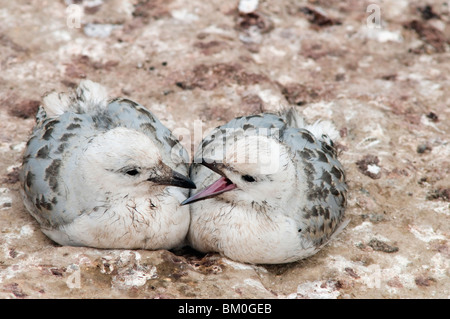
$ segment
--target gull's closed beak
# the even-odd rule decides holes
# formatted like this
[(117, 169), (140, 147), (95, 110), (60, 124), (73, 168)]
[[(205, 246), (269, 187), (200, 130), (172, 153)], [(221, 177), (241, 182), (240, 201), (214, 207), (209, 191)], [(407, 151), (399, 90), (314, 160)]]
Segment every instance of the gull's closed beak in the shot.
[(191, 189), (196, 189), (196, 185), (187, 177), (173, 170), (165, 164), (161, 173), (155, 176), (150, 177), (148, 180), (153, 182), (156, 184), (163, 185), (172, 186)]

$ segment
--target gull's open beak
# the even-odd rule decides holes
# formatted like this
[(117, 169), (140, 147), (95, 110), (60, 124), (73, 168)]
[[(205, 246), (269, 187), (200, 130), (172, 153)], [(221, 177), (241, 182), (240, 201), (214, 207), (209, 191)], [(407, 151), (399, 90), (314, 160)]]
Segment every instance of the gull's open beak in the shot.
[(195, 189), (196, 185), (187, 177), (173, 170), (167, 166), (165, 167), (164, 168), (164, 174), (154, 177), (149, 178), (148, 180), (160, 185), (174, 186), (184, 188)]
[(208, 186), (204, 189), (182, 202), (181, 205), (189, 204), (197, 201), (202, 200), (213, 197), (219, 194), (235, 189), (236, 185), (231, 182), (223, 173), (224, 164), (207, 161), (203, 159), (202, 160), (201, 164), (207, 167), (217, 173), (221, 175), (222, 177), (212, 184)]

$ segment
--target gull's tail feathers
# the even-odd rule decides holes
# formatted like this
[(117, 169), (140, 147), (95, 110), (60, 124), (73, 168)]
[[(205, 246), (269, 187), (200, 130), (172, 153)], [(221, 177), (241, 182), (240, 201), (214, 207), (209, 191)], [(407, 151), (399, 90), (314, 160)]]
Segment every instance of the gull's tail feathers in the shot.
[(319, 120), (311, 124), (307, 124), (303, 117), (299, 114), (295, 108), (290, 107), (282, 110), (279, 112), (279, 116), (283, 118), (289, 126), (296, 128), (301, 128), (305, 129), (309, 131), (318, 139), (328, 144), (333, 145), (333, 141), (338, 140), (340, 136), (339, 133), (331, 121), (323, 120)]
[(65, 112), (70, 111), (78, 113), (86, 113), (98, 109), (106, 108), (108, 100), (108, 96), (106, 88), (99, 84), (90, 80), (82, 80), (76, 90), (66, 93), (51, 92), (45, 95), (43, 99), (43, 107), (46, 113), (47, 117), (57, 117)]

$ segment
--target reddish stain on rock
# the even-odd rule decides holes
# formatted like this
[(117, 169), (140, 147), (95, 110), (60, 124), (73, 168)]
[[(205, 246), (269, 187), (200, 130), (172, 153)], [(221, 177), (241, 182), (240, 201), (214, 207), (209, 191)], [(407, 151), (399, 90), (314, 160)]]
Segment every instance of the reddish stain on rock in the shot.
[(20, 298), (24, 298), (28, 296), (26, 293), (24, 293), (17, 283), (10, 283), (12, 284), (5, 285), (4, 288), (7, 291), (12, 293), (15, 297)]
[(445, 188), (441, 187), (436, 189), (435, 189), (428, 194), (427, 196), (427, 200), (437, 200), (450, 201), (450, 188)]
[(96, 61), (91, 60), (89, 56), (85, 55), (76, 55), (72, 57), (71, 62), (66, 64), (65, 75), (69, 79), (77, 78), (81, 79), (86, 78), (89, 73), (94, 70), (102, 70), (111, 71), (120, 62), (112, 60), (104, 62), (104, 63)]
[(147, 22), (151, 19), (159, 19), (163, 17), (170, 16), (170, 12), (167, 6), (173, 1), (161, 0), (139, 0), (134, 5), (134, 9), (132, 15), (136, 18), (140, 18)]
[(26, 99), (28, 100), (24, 100), (17, 103), (11, 102), (8, 107), (8, 113), (13, 116), (20, 118), (26, 119), (28, 118), (32, 118), (35, 116), (40, 105), (40, 101), (36, 100), (30, 100)]
[(201, 64), (194, 67), (193, 70), (186, 73), (183, 80), (176, 80), (174, 84), (183, 89), (192, 89), (199, 88), (205, 90), (212, 90), (222, 85), (236, 83), (240, 85), (247, 85), (260, 83), (264, 81), (268, 81), (268, 79), (265, 75), (247, 72), (240, 64), (218, 63), (210, 65)]
[(417, 33), (422, 40), (432, 46), (436, 52), (440, 53), (441, 52), (445, 52), (445, 44), (450, 42), (449, 40), (447, 40), (443, 32), (433, 26), (427, 22), (417, 20), (413, 20), (404, 24), (405, 28), (413, 30)]
[(318, 7), (307, 6), (300, 8), (300, 12), (304, 13), (306, 16), (309, 22), (314, 25), (320, 27), (325, 27), (334, 25), (338, 25), (342, 24), (340, 20), (337, 19), (332, 17), (325, 11), (322, 8)]
[(345, 270), (345, 272), (353, 278), (358, 279), (360, 278), (360, 276), (356, 274), (356, 273), (352, 268), (348, 267), (347, 267), (343, 270)]
[(12, 172), (9, 173), (5, 176), (7, 177), (3, 179), (3, 182), (9, 184), (14, 184), (18, 182), (19, 180), (19, 168), (15, 167)]
[(194, 47), (200, 49), (201, 53), (205, 55), (212, 55), (223, 51), (227, 49), (228, 45), (223, 41), (211, 40), (213, 41), (205, 42), (198, 42), (194, 43)]
[(433, 283), (437, 281), (433, 278), (425, 275), (421, 275), (415, 278), (415, 282), (417, 286), (426, 287), (430, 286)]
[(261, 33), (266, 33), (271, 31), (274, 27), (273, 23), (268, 16), (259, 11), (255, 11), (247, 14), (239, 14), (236, 21), (236, 29), (241, 30), (246, 30), (253, 26), (255, 26), (259, 29)]
[(242, 100), (243, 106), (242, 104), (242, 109), (245, 113), (246, 114), (255, 114), (259, 113), (264, 112), (264, 103), (261, 98), (257, 95), (253, 94), (251, 94), (243, 97), (242, 96)]
[(306, 104), (312, 101), (318, 97), (318, 93), (313, 89), (301, 84), (297, 83), (291, 83), (281, 87), (281, 91), (284, 96), (289, 103), (292, 104), (298, 105), (298, 106)]

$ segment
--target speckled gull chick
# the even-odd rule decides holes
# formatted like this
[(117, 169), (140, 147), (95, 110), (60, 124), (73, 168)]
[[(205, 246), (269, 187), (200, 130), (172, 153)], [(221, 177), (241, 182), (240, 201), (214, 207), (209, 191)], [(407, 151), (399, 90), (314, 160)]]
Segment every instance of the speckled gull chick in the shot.
[(21, 190), (26, 208), (39, 223), (43, 232), (54, 241), (62, 245), (87, 246), (100, 248), (151, 249), (169, 249), (183, 244), (189, 225), (189, 209), (179, 204), (188, 197), (189, 188), (195, 188), (194, 184), (187, 176), (189, 159), (186, 151), (168, 129), (147, 109), (131, 100), (120, 98), (109, 100), (105, 88), (89, 80), (84, 80), (73, 93), (52, 93), (44, 97), (43, 104), (38, 111), (36, 125), (33, 130), (25, 151), (20, 178), (22, 185)]
[(190, 177), (200, 190), (182, 203), (191, 205), (191, 222), (187, 238), (190, 245), (201, 252), (218, 252), (231, 259), (242, 262), (258, 264), (275, 264), (292, 262), (314, 255), (349, 223), (344, 218), (347, 189), (343, 167), (337, 159), (332, 139), (339, 135), (331, 123), (323, 120), (307, 126), (293, 108), (276, 114), (263, 114), (237, 118), (213, 130), (203, 141), (196, 153), (190, 169)]

